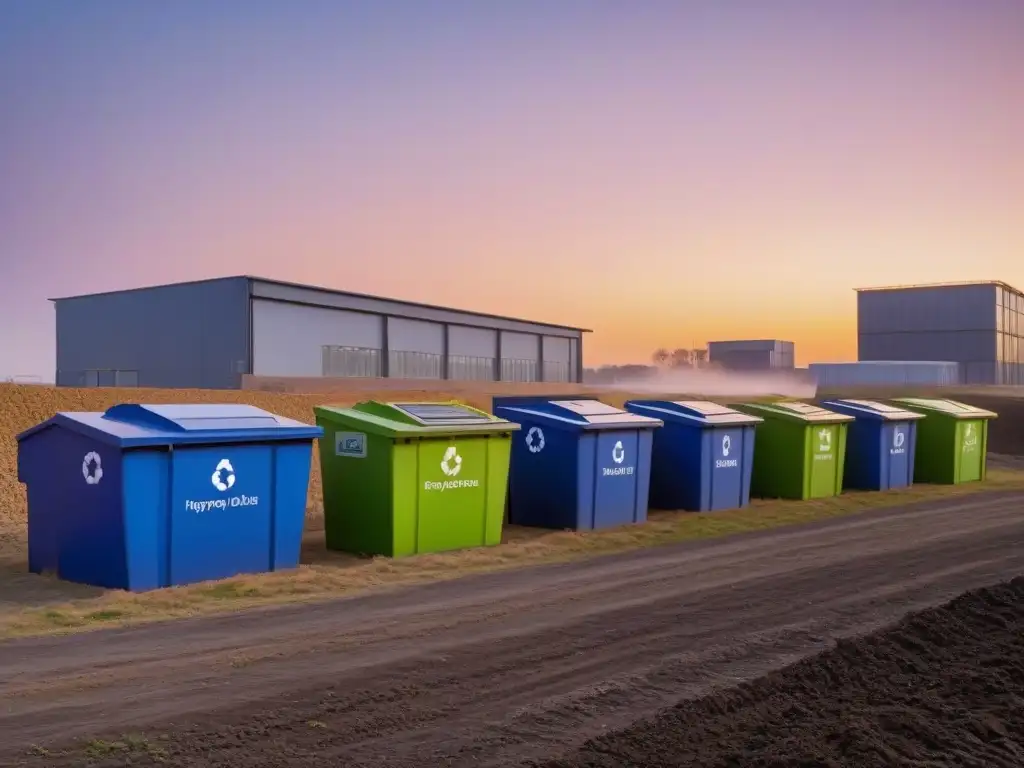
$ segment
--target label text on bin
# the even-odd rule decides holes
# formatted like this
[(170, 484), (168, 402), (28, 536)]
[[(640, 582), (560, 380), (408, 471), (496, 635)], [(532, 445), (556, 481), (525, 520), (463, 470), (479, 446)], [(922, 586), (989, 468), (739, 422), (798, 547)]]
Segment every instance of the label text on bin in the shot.
[(185, 500), (185, 509), (198, 514), (201, 513), (214, 510), (225, 510), (230, 507), (232, 508), (250, 506), (257, 506), (260, 499), (256, 496), (248, 496), (242, 495), (232, 497), (225, 499), (217, 499), (200, 501), (190, 500)]
[(634, 474), (634, 467), (629, 466), (627, 467), (604, 467), (602, 470), (602, 476), (628, 476)]
[(474, 488), (479, 487), (481, 481), (473, 479), (468, 479), (464, 480), (424, 481), (424, 491), (430, 491), (437, 490), (442, 491), (463, 488)]

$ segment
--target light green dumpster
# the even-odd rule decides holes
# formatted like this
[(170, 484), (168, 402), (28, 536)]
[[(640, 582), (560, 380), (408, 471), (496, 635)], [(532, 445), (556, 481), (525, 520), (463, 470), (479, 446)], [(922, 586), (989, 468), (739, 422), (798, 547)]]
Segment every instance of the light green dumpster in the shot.
[(918, 422), (917, 444), (914, 477), (914, 482), (941, 484), (955, 484), (984, 480), (987, 472), (987, 445), (989, 420), (997, 417), (996, 413), (967, 404), (947, 399), (915, 398), (901, 398), (893, 401), (925, 415), (924, 419)]
[(767, 403), (734, 405), (736, 409), (763, 418), (764, 422), (756, 427), (751, 494), (763, 498), (805, 499), (831, 497), (841, 493), (844, 469), (847, 426), (853, 417), (827, 410), (818, 406), (800, 402)]
[(325, 430), (319, 450), (323, 485), (326, 546), (331, 550), (396, 557), (422, 553), (500, 544), (504, 516), (512, 432), (519, 430), (519, 425), (459, 403), (387, 403), (367, 401), (350, 408), (323, 406), (315, 408), (317, 424)]

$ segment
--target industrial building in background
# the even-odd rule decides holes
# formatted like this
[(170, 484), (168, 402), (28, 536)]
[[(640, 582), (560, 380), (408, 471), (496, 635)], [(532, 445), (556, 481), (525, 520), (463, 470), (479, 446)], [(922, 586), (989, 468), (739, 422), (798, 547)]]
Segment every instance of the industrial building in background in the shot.
[(733, 341), (714, 341), (707, 344), (709, 363), (729, 370), (748, 371), (795, 368), (794, 342), (777, 340), (737, 340)]
[(860, 289), (857, 293), (858, 357), (860, 361), (951, 361), (959, 364), (960, 384), (1024, 384), (1024, 293), (1003, 282), (986, 282), (923, 285)]
[(53, 299), (56, 312), (57, 386), (122, 386), (229, 389), (240, 387), (243, 374), (283, 377), (376, 377), (531, 382), (579, 382), (582, 378), (583, 329), (382, 298), (248, 276), (238, 276), (57, 299)]

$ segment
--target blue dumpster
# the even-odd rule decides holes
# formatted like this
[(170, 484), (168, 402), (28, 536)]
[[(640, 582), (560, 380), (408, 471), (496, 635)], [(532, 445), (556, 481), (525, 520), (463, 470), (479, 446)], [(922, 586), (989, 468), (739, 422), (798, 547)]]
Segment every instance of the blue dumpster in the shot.
[(654, 432), (651, 465), (650, 503), (653, 508), (704, 512), (743, 507), (749, 503), (754, 444), (755, 425), (764, 422), (761, 418), (713, 402), (692, 401), (632, 400), (625, 404), (626, 409), (634, 413), (664, 420), (664, 427)]
[(885, 490), (912, 486), (913, 481), (917, 433), (917, 422), (923, 415), (903, 408), (868, 400), (843, 399), (823, 402), (824, 408), (856, 418), (848, 427), (847, 452), (844, 474), (844, 487), (865, 490)]
[(525, 398), (494, 398), (494, 414), (522, 425), (520, 436), (513, 440), (509, 476), (509, 522), (519, 525), (574, 530), (600, 529), (645, 521), (647, 514), (652, 430), (663, 425), (660, 420), (633, 414), (594, 400)]
[(139, 591), (297, 566), (302, 537), (313, 440), (323, 435), (322, 429), (279, 417), (249, 405), (151, 405), (121, 404), (104, 412), (63, 412), (19, 435), (18, 478), (27, 486), (29, 569), (33, 573), (51, 572), (66, 580), (104, 587)]

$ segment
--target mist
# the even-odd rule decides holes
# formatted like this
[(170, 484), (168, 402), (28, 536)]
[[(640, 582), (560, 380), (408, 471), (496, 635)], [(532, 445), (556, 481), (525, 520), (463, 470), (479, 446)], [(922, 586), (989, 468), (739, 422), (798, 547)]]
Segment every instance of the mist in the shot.
[(601, 389), (658, 394), (674, 393), (710, 397), (749, 397), (778, 396), (799, 399), (815, 398), (817, 391), (817, 384), (806, 372), (786, 371), (758, 372), (744, 372), (707, 369), (688, 368), (684, 369), (662, 370), (646, 375), (618, 379), (614, 381), (600, 384)]

